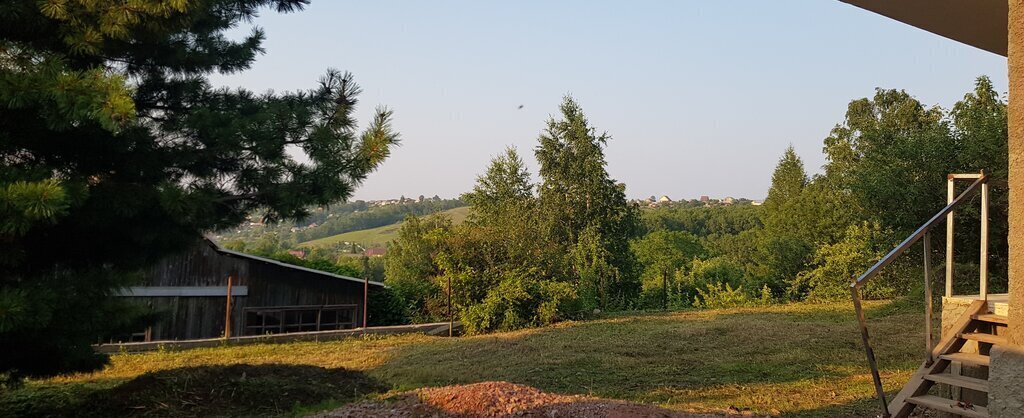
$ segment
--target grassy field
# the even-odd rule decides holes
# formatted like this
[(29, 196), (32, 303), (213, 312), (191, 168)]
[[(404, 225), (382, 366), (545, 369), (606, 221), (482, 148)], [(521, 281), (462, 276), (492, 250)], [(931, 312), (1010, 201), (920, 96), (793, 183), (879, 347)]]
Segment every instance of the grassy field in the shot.
[[(300, 243), (296, 246), (301, 247), (316, 247), (330, 245), (340, 242), (355, 242), (368, 247), (380, 247), (397, 237), (398, 232), (401, 227), (403, 222), (399, 222), (394, 224), (369, 229), (354, 231)], [(464, 221), (469, 213), (469, 207), (459, 207), (440, 212), (452, 219), (453, 223), (458, 224)]]
[[(85, 415), (137, 414), (175, 416), (202, 415), (300, 415), (378, 393), (423, 387), (500, 380), (529, 385), (551, 392), (588, 395), (656, 404), (676, 410), (713, 412), (736, 408), (769, 415), (811, 417), (859, 417), (876, 415), (871, 382), (850, 303), (818, 305), (799, 304), (747, 309), (621, 315), (517, 332), (450, 339), (412, 335), (347, 340), (334, 342), (244, 346), (114, 355), (111, 366), (101, 372), (28, 382), (24, 387), (0, 395), (0, 416)], [(867, 306), (886, 390), (894, 391), (908, 379), (919, 360), (921, 336), (919, 308), (898, 303), (876, 302)]]

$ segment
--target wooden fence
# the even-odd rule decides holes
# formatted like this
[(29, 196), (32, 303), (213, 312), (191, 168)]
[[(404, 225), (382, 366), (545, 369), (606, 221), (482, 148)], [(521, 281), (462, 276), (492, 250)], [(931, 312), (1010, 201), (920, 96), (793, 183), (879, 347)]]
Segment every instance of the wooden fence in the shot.
[[(107, 353), (140, 352), (159, 350), (173, 350), (193, 348), (266, 343), (281, 343), (301, 341), (324, 341), (337, 340), (364, 335), (378, 335), (420, 333), (439, 336), (448, 335), (450, 323), (446, 322), (436, 323), (360, 328), (326, 331), (300, 332), (238, 337), (185, 340), (173, 340), (125, 343), (115, 343), (94, 345), (96, 352)], [(455, 335), (461, 334), (462, 323), (456, 322), (452, 325)]]

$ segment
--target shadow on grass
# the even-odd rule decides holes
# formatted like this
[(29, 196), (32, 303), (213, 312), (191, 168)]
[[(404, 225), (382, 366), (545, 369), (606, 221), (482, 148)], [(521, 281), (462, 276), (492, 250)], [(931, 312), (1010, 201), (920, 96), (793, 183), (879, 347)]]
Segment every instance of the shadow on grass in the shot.
[(202, 416), (261, 416), (286, 414), (316, 405), (348, 402), (368, 394), (387, 390), (387, 386), (361, 372), (304, 365), (266, 364), (254, 365), (209, 366), (178, 368), (144, 374), (119, 384), (109, 381), (92, 385), (78, 384), (23, 388), (2, 398), (0, 409), (5, 416), (68, 416), (91, 417), (131, 416), (187, 417)]
[[(504, 381), (528, 385), (553, 393), (588, 395), (696, 411), (721, 411), (733, 407), (771, 415), (816, 416), (873, 416), (872, 386), (852, 309), (847, 304), (817, 305), (796, 304), (753, 309), (653, 313), (615, 317), (507, 333), (460, 338), (403, 337), (287, 345), (231, 347), (190, 351), (133, 355), (140, 361), (152, 357), (156, 365), (128, 367), (133, 373), (103, 373), (69, 381), (37, 382), (0, 396), (0, 416), (212, 416), (295, 415), (300, 412), (328, 409), (370, 393), (491, 381)], [(918, 310), (890, 303), (868, 303), (872, 334), (888, 391), (897, 390), (920, 362), (920, 351), (912, 333), (920, 333)], [(263, 365), (179, 367), (183, 364), (236, 362), (277, 362)], [(139, 371), (169, 366), (174, 368), (137, 375)], [(339, 366), (361, 370), (367, 374), (348, 371)], [(131, 380), (112, 377), (131, 375)]]

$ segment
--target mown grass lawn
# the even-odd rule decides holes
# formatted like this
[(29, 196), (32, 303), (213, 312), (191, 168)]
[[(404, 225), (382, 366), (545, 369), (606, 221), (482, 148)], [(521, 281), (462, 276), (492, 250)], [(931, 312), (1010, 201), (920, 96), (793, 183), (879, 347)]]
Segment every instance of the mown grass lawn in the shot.
[[(114, 355), (111, 366), (100, 372), (27, 382), (25, 387), (0, 394), (0, 416), (131, 413), (157, 415), (298, 415), (390, 390), (500, 380), (529, 385), (551, 392), (588, 395), (654, 404), (685, 411), (713, 412), (736, 408), (764, 414), (785, 416), (850, 417), (875, 416), (877, 407), (850, 303), (817, 305), (801, 304), (729, 310), (619, 315), (593, 321), (564, 323), (546, 328), (454, 339), (411, 335), (316, 343), (273, 344)], [(871, 329), (887, 390), (896, 391), (919, 364), (922, 336), (919, 308), (898, 303), (868, 303)]]

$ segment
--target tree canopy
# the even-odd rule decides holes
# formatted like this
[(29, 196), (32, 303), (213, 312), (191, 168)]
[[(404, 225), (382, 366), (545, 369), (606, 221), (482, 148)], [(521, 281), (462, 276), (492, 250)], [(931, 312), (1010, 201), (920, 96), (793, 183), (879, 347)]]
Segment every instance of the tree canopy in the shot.
[(231, 40), (224, 32), (255, 17), (262, 8), (288, 13), (302, 9), (306, 0), (156, 0), (129, 2), (110, 0), (57, 1), (15, 0), (0, 4), (0, 191), (0, 241), (5, 247), (0, 288), (0, 372), (13, 376), (47, 374), (96, 368), (104, 362), (88, 345), (118, 328), (134, 327), (111, 295), (151, 262), (193, 243), (204, 232), (237, 225), (250, 212), (261, 209), (267, 219), (286, 219), (306, 216), (309, 207), (344, 200), (388, 155), (399, 139), (391, 127), (392, 111), (380, 107), (364, 131), (353, 117), (360, 91), (351, 74), (330, 69), (310, 90), (279, 93), (213, 87), (207, 79), (210, 74), (245, 71), (262, 51), (263, 32), (257, 28), (240, 40)]

